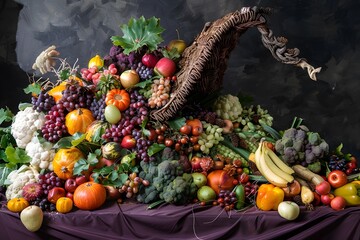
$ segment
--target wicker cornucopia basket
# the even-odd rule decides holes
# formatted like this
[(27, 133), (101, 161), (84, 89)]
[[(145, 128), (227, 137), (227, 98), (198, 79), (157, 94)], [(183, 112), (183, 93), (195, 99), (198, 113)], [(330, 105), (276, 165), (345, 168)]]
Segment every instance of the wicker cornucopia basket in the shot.
[(206, 23), (201, 33), (195, 39), (190, 46), (185, 49), (179, 64), (181, 68), (177, 74), (177, 81), (168, 103), (164, 106), (151, 112), (151, 118), (156, 120), (163, 121), (167, 120), (174, 116), (186, 103), (189, 94), (208, 94), (216, 90), (221, 86), (229, 57), (231, 52), (235, 47), (240, 36), (248, 29), (256, 26), (261, 34), (262, 41), (264, 46), (269, 49), (275, 59), (283, 63), (299, 66), (303, 68), (307, 68), (309, 75), (312, 80), (316, 80), (315, 73), (319, 72), (320, 68), (315, 69), (304, 59), (298, 57), (300, 51), (297, 48), (291, 49), (286, 48), (287, 39), (283, 37), (275, 37), (272, 32), (266, 25), (266, 20), (264, 15), (270, 12), (269, 8), (245, 7), (237, 11), (230, 13), (219, 19), (211, 23)]

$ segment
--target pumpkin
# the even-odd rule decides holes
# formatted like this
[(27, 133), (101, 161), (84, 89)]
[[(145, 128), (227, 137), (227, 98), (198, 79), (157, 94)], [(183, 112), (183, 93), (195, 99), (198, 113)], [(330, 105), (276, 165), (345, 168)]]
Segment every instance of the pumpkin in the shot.
[(211, 172), (210, 172), (207, 177), (207, 185), (214, 189), (217, 194), (219, 194), (220, 190), (232, 190), (234, 187), (234, 178), (228, 174), (225, 170), (215, 170)]
[(122, 149), (119, 143), (115, 142), (109, 142), (107, 143), (101, 147), (102, 152), (102, 156), (106, 159), (111, 160), (115, 160), (119, 159), (122, 155)]
[(71, 198), (65, 197), (60, 197), (56, 202), (56, 210), (61, 213), (67, 213), (71, 211), (73, 207), (73, 202)]
[(65, 125), (69, 134), (73, 135), (78, 132), (79, 133), (85, 133), (90, 124), (95, 120), (90, 110), (85, 108), (80, 108), (72, 111), (67, 114), (65, 118)]
[(68, 84), (64, 81), (62, 82), (58, 85), (54, 87), (48, 91), (48, 94), (53, 97), (56, 103), (62, 98), (62, 93), (66, 88), (66, 84)]
[(84, 154), (77, 148), (76, 147), (72, 147), (67, 149), (65, 148), (61, 149), (56, 152), (53, 161), (53, 170), (59, 178), (65, 180), (69, 178), (73, 177), (73, 169), (75, 164), (79, 159), (84, 158)]
[(107, 92), (105, 100), (106, 105), (115, 105), (120, 111), (124, 111), (125, 110), (129, 107), (130, 103), (130, 97), (127, 91), (123, 89), (119, 89), (115, 88)]
[(100, 120), (95, 120), (89, 125), (86, 131), (86, 135), (85, 139), (90, 142), (96, 143), (100, 143), (104, 141), (102, 138), (102, 136), (106, 131), (107, 127), (108, 129), (110, 125), (108, 122)]
[(22, 197), (18, 198), (14, 198), (10, 199), (7, 203), (7, 207), (11, 212), (15, 212), (16, 213), (20, 212), (24, 209), (29, 206), (29, 202), (24, 198)]
[(75, 191), (73, 195), (73, 199), (75, 206), (82, 210), (94, 210), (100, 207), (104, 204), (105, 201), (107, 196), (105, 187), (101, 184), (94, 182), (87, 182), (78, 186)]

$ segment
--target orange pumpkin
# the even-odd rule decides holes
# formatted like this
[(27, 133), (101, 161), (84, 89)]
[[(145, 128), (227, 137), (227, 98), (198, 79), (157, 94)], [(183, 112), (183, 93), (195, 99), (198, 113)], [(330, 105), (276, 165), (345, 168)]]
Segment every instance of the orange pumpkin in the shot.
[(69, 134), (72, 135), (78, 132), (79, 133), (85, 133), (90, 124), (94, 121), (95, 121), (95, 119), (92, 114), (92, 112), (88, 109), (84, 108), (80, 108), (72, 111), (67, 114), (65, 118), (65, 125)]
[(71, 198), (65, 197), (60, 197), (56, 202), (56, 210), (61, 213), (67, 213), (71, 211), (73, 207), (73, 202)]
[(53, 97), (56, 103), (62, 98), (62, 93), (66, 88), (66, 84), (68, 84), (64, 81), (62, 82), (58, 85), (48, 91), (48, 94)]
[(12, 212), (18, 213), (22, 211), (24, 209), (29, 206), (29, 203), (25, 198), (21, 197), (19, 198), (14, 198), (10, 199), (7, 203), (7, 208)]
[(122, 89), (118, 89), (114, 88), (107, 92), (106, 99), (105, 98), (106, 105), (115, 105), (120, 111), (124, 111), (125, 110), (129, 107), (130, 103), (130, 98), (129, 94), (126, 90)]
[(215, 170), (211, 172), (210, 172), (207, 177), (208, 182), (207, 185), (209, 185), (218, 195), (220, 191), (221, 190), (232, 190), (234, 187), (234, 178), (228, 174), (225, 170)]
[(73, 177), (73, 169), (75, 164), (79, 159), (84, 158), (84, 154), (77, 148), (76, 147), (72, 147), (67, 149), (65, 148), (58, 150), (55, 155), (53, 161), (53, 170), (59, 178), (65, 180), (69, 178)]
[(94, 210), (102, 206), (104, 203), (106, 199), (106, 191), (105, 187), (101, 184), (94, 182), (87, 182), (78, 186), (75, 191), (73, 195), (73, 198), (75, 206), (82, 210)]

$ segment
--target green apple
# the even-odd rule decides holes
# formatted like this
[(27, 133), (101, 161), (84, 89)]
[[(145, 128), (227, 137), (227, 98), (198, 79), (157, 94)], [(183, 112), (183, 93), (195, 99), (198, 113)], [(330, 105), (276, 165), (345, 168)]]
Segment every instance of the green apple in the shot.
[(198, 172), (194, 172), (193, 174), (192, 172), (193, 181), (198, 188), (199, 188), (207, 184), (207, 177), (203, 174)]

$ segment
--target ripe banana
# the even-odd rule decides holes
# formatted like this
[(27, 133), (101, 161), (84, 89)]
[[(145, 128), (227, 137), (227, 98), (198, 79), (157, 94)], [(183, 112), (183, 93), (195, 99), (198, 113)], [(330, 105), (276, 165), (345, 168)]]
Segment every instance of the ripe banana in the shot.
[(289, 174), (293, 174), (296, 172), (284, 162), (265, 144), (264, 143), (265, 152), (271, 159), (276, 165), (278, 167), (283, 171)]
[(259, 163), (259, 160), (262, 154), (263, 144), (262, 145), (263, 140), (262, 138), (257, 149), (255, 152), (255, 156), (254, 158), (256, 167), (257, 167), (260, 172), (261, 174), (262, 172), (261, 167)]
[(255, 162), (258, 169), (263, 176), (271, 183), (279, 187), (287, 187), (289, 183), (293, 182), (294, 181), (294, 177), (290, 174), (287, 173), (278, 167), (277, 166), (271, 159), (266, 151), (267, 146), (264, 146), (267, 144), (262, 141), (261, 141), (258, 148), (255, 153)]

